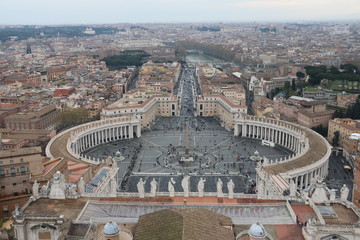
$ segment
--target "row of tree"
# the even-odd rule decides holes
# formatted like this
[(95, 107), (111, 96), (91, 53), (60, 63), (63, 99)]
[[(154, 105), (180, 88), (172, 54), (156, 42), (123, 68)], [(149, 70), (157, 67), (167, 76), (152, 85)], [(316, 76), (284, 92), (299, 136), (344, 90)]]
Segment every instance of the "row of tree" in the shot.
[(91, 120), (89, 117), (89, 112), (87, 109), (83, 108), (75, 108), (73, 109), (67, 109), (63, 111), (57, 115), (56, 120), (57, 125), (56, 130), (58, 131), (78, 125), (87, 122)]
[(326, 79), (332, 81), (341, 80), (343, 83), (343, 87), (345, 84), (345, 82), (358, 82), (358, 86), (359, 88), (360, 77), (357, 66), (356, 66), (352, 64), (345, 64), (340, 66), (340, 70), (334, 66), (331, 66), (328, 70), (327, 67), (323, 65), (319, 66), (305, 66), (306, 74), (310, 76), (310, 78), (309, 83), (312, 85), (316, 85), (320, 84), (321, 80)]
[(140, 66), (144, 63), (144, 58), (148, 57), (151, 55), (146, 52), (142, 50), (134, 50), (132, 51), (126, 51), (122, 52), (118, 55), (111, 56), (103, 58), (102, 61), (106, 61), (105, 62), (109, 70), (116, 70), (125, 68), (128, 66), (133, 66), (131, 65)]

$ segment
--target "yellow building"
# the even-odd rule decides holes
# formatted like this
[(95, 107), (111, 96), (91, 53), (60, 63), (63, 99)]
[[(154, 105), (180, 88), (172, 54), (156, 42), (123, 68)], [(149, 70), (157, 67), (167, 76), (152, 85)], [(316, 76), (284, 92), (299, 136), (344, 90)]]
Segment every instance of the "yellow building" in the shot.
[(328, 132), (327, 140), (331, 143), (333, 138), (336, 131), (339, 131), (339, 147), (343, 147), (345, 141), (346, 136), (350, 135), (353, 133), (360, 133), (360, 120), (354, 120), (349, 118), (345, 118), (339, 119), (340, 118), (336, 118), (334, 119), (329, 121)]

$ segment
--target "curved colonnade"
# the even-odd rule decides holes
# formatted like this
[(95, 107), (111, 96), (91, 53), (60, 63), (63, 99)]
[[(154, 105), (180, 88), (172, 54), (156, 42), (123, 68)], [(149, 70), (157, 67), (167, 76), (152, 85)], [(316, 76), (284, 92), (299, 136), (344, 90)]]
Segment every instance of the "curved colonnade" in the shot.
[(80, 125), (61, 132), (53, 138), (52, 138), (46, 148), (46, 155), (51, 158), (63, 157), (69, 160), (78, 161), (84, 161), (91, 164), (98, 164), (104, 159), (91, 159), (82, 153), (90, 148), (109, 142), (124, 139), (129, 139), (141, 136), (141, 123), (139, 119), (132, 117), (120, 117), (116, 118), (96, 121)]
[[(299, 189), (303, 189), (315, 180), (319, 178), (323, 178), (327, 176), (328, 168), (328, 160), (331, 153), (331, 148), (327, 141), (320, 135), (312, 130), (299, 125), (279, 120), (255, 117), (255, 116), (242, 115), (234, 119), (234, 135), (250, 138), (270, 141), (291, 150), (294, 154), (288, 158), (271, 160), (265, 159), (262, 169), (264, 174), (271, 175), (279, 174), (286, 182), (287, 188), (292, 180)], [(120, 117), (92, 122), (77, 126), (62, 132), (55, 136), (49, 143), (46, 149), (46, 155), (51, 158), (61, 157), (75, 161), (84, 161), (91, 164), (98, 164), (104, 159), (91, 159), (82, 153), (92, 147), (105, 143), (122, 139), (129, 139), (141, 136), (141, 120), (134, 117)]]
[(256, 139), (270, 141), (286, 148), (295, 153), (289, 158), (264, 161), (262, 170), (267, 174), (278, 174), (289, 184), (293, 181), (298, 188), (302, 189), (306, 187), (315, 180), (326, 177), (328, 173), (328, 160), (331, 154), (331, 148), (329, 144), (321, 135), (310, 129), (293, 123), (274, 119), (263, 118), (252, 116), (242, 115), (235, 120), (234, 125), (234, 135), (239, 136)]

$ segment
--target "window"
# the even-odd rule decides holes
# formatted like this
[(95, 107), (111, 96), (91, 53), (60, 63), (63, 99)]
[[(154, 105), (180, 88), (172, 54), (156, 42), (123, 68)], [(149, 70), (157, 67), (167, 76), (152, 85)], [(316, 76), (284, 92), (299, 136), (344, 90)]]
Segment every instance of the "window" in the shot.
[(24, 159), (22, 158), (20, 158), (20, 162), (23, 163), (24, 161)]
[(13, 164), (15, 162), (12, 160), (10, 160), (10, 164)]
[(18, 184), (14, 183), (13, 182), (13, 186), (16, 186)]
[(13, 167), (10, 168), (10, 172), (12, 175), (16, 174), (16, 169)]
[(23, 164), (21, 167), (20, 165), (20, 171), (21, 173), (25, 173), (26, 172), (26, 168)]
[(1, 162), (0, 160), (0, 166), (4, 165), (3, 164), (2, 160)]
[(0, 176), (5, 175), (5, 172), (3, 168), (0, 168)]

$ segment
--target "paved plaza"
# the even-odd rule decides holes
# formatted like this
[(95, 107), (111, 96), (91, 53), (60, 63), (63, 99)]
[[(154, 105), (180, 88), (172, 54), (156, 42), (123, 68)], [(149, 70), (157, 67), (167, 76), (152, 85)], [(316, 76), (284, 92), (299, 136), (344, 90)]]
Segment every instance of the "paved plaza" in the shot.
[[(290, 150), (280, 147), (269, 147), (260, 145), (262, 141), (233, 136), (233, 132), (227, 131), (212, 117), (160, 117), (151, 128), (143, 131), (142, 137), (129, 140), (123, 140), (101, 145), (85, 152), (86, 155), (97, 158), (105, 159), (109, 156), (114, 157), (119, 150), (126, 159), (118, 162), (119, 171), (118, 175), (120, 187), (118, 191), (137, 192), (136, 184), (141, 177), (145, 182), (145, 192), (150, 192), (150, 182), (154, 177), (159, 184), (159, 192), (167, 192), (168, 182), (172, 176), (175, 181), (175, 191), (182, 192), (181, 181), (184, 175), (190, 175), (190, 192), (197, 192), (197, 184), (201, 176), (205, 179), (205, 192), (216, 192), (216, 183), (219, 177), (224, 184), (223, 193), (227, 192), (226, 183), (232, 178), (235, 184), (234, 193), (255, 193), (255, 168), (257, 163), (249, 158), (258, 150), (259, 154), (270, 159), (283, 158), (292, 154)], [(185, 130), (188, 124), (188, 153), (194, 160), (190, 162), (179, 162), (185, 153)]]

